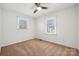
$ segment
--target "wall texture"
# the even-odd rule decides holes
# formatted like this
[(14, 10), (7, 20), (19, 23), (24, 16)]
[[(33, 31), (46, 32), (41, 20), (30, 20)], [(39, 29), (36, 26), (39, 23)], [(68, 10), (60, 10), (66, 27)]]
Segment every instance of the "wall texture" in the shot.
[[(3, 42), (2, 46), (3, 46), (15, 43), (23, 41), (34, 38), (34, 20), (32, 18), (28, 17), (26, 16), (28, 15), (26, 15), (12, 11), (4, 9), (2, 10), (2, 14), (3, 20), (2, 18), (3, 22), (2, 26), (3, 28), (3, 38), (2, 42)], [(29, 27), (28, 25), (28, 29), (24, 30), (21, 30), (16, 28), (17, 20), (17, 16), (22, 17), (27, 19)]]
[(78, 50), (79, 48), (79, 3), (78, 6), (78, 11), (77, 9), (78, 13), (77, 11), (78, 15), (78, 33), (77, 31), (78, 35), (78, 42), (77, 40), (78, 46)]
[(1, 39), (1, 8), (0, 10), (0, 41)]
[(1, 24), (2, 26), (1, 21), (1, 7), (0, 9), (0, 53), (1, 51), (1, 45), (2, 33), (2, 29)]
[[(49, 14), (44, 16), (40, 18), (38, 18), (37, 23), (38, 24), (37, 27), (37, 36), (35, 37), (49, 41), (54, 42), (65, 45), (72, 47), (77, 48), (77, 18), (76, 14), (77, 8), (75, 5), (74, 7), (72, 7), (62, 10), (58, 12)], [(54, 34), (50, 35), (45, 33), (45, 28), (43, 28), (47, 25), (45, 25), (45, 21), (49, 18), (51, 17), (56, 17), (57, 18), (56, 23), (57, 21), (57, 34), (53, 35)]]

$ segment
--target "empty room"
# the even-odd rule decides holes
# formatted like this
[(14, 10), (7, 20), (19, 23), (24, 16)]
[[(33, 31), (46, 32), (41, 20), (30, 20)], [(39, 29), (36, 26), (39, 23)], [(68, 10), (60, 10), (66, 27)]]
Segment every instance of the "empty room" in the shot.
[(79, 34), (79, 4), (77, 3), (0, 3), (0, 56), (79, 56), (79, 36), (78, 38)]

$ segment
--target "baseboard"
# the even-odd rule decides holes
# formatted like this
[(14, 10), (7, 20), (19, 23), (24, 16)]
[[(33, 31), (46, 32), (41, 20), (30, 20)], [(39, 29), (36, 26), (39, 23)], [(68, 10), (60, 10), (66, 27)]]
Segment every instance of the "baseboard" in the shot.
[(77, 48), (72, 47), (67, 45), (65, 45), (61, 43), (61, 44), (57, 42), (52, 42), (47, 40), (36, 38), (34, 39), (39, 39), (41, 41), (46, 41), (52, 43), (63, 46), (69, 48), (75, 49), (79, 51), (79, 49)]
[(63, 46), (70, 48), (75, 49), (79, 51), (79, 49), (77, 48), (75, 48), (68, 46), (55, 42), (52, 42), (47, 40), (36, 38), (33, 38), (29, 39), (21, 41), (15, 42), (8, 44), (1, 45), (0, 47), (3, 47), (15, 44), (19, 43), (30, 40), (35, 39), (37, 39), (41, 41), (46, 41), (52, 43)]
[(3, 47), (16, 44), (19, 43), (30, 40), (35, 39), (33, 38), (29, 39), (27, 39), (26, 41), (26, 39), (22, 41), (15, 42), (7, 44), (4, 44), (0, 46), (1, 47)]

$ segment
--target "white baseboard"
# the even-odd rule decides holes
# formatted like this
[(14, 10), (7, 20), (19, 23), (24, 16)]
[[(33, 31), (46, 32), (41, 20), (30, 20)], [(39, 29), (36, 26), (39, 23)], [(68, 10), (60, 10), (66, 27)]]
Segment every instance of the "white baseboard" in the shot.
[(43, 40), (54, 43), (58, 44), (69, 47), (77, 49), (79, 49), (79, 48), (72, 46), (69, 45), (62, 42), (60, 42), (56, 41), (58, 42), (54, 41), (46, 40), (45, 39), (37, 38)]
[(31, 38), (29, 39), (25, 40), (27, 39), (15, 42), (7, 43), (9, 44), (4, 44), (0, 45), (0, 47), (2, 47), (14, 44), (18, 43), (29, 40), (33, 39), (35, 38)]
[[(48, 41), (51, 42), (62, 45), (69, 47), (71, 47), (79, 50), (79, 48), (70, 46), (71, 45), (69, 45), (59, 42), (54, 41), (56, 42), (48, 40), (46, 40), (44, 41)], [(27, 40), (21, 40), (23, 41), (12, 42), (12, 43), (0, 45), (0, 47), (8, 46), (9, 45), (14, 44), (25, 41)], [(33, 38), (29, 38), (31, 39), (26, 39), (28, 40), (35, 39)], [(40, 39), (42, 38), (38, 38), (36, 39)], [(43, 38), (42, 40), (44, 40)]]

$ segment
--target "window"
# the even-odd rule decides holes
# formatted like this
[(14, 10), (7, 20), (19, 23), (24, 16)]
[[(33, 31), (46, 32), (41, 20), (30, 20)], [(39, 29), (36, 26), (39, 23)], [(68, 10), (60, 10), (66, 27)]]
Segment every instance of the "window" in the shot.
[(49, 34), (56, 34), (56, 18), (51, 18), (47, 20), (46, 27), (46, 32)]

